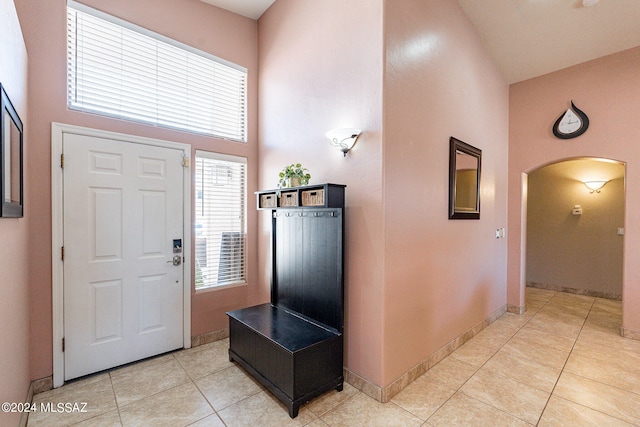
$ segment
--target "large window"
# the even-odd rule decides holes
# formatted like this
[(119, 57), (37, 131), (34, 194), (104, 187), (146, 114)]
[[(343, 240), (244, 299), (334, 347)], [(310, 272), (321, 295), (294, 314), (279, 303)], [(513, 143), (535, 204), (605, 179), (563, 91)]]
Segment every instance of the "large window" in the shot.
[(69, 0), (68, 5), (68, 107), (73, 109), (208, 135), (240, 142), (246, 142), (246, 69), (158, 34)]
[(196, 151), (195, 167), (196, 191), (195, 217), (196, 253), (196, 289), (245, 283), (246, 201), (246, 159), (238, 157), (200, 151)]

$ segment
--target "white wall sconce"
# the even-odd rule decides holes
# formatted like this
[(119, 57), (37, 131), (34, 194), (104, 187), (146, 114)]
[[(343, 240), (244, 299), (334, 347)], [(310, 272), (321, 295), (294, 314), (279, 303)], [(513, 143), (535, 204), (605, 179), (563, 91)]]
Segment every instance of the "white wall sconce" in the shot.
[(601, 188), (609, 181), (603, 180), (595, 180), (593, 181), (585, 181), (584, 183), (587, 188), (589, 188), (590, 192), (591, 193), (595, 193), (593, 192), (600, 193)]
[(343, 152), (344, 156), (352, 149), (355, 144), (357, 139), (361, 132), (361, 129), (347, 128), (341, 128), (328, 131), (325, 135), (329, 139), (332, 146), (336, 147)]

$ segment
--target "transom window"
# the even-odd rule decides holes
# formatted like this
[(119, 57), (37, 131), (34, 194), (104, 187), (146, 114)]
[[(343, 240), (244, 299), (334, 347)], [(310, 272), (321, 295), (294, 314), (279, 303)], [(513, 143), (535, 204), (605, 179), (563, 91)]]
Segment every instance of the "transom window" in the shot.
[(71, 109), (131, 120), (154, 125), (198, 133), (239, 142), (246, 142), (246, 89), (247, 69), (130, 23), (69, 0), (68, 5), (68, 105)]

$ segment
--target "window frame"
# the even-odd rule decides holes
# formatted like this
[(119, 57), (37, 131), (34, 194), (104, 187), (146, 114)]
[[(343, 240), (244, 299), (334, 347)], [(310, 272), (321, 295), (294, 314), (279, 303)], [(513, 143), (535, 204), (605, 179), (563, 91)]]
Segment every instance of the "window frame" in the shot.
[[(198, 129), (189, 129), (188, 125), (180, 126), (161, 122), (170, 120), (167, 115), (160, 116), (154, 120), (149, 120), (133, 116), (144, 116), (144, 110), (121, 114), (111, 111), (102, 111), (106, 107), (96, 106), (82, 106), (77, 100), (77, 88), (74, 92), (77, 78), (72, 63), (76, 64), (76, 57), (72, 57), (70, 50), (70, 40), (67, 41), (67, 106), (70, 110), (83, 112), (107, 117), (120, 119), (142, 124), (191, 133), (239, 143), (248, 143), (248, 70), (244, 67), (160, 34), (114, 16), (87, 6), (74, 0), (67, 0), (67, 17), (70, 9), (89, 15), (151, 39), (160, 44), (165, 44), (183, 51), (190, 55), (213, 62), (224, 67), (228, 67), (243, 74), (240, 80), (242, 89), (241, 102), (233, 104), (236, 112), (241, 112), (238, 121), (234, 122), (232, 127), (233, 131), (225, 133), (225, 126), (220, 123), (218, 118), (230, 112), (235, 117), (234, 110), (227, 110), (222, 114), (213, 111), (220, 107), (216, 104), (212, 104), (210, 114), (202, 117), (217, 123), (210, 123), (211, 129), (206, 130)], [(223, 91), (218, 87), (214, 88), (212, 83), (211, 88), (218, 95)], [(69, 35), (69, 22), (66, 29)], [(181, 122), (189, 122), (182, 118)], [(156, 106), (162, 106), (157, 101)], [(237, 138), (229, 135), (234, 134)]]
[[(194, 235), (194, 244), (195, 250), (192, 257), (195, 274), (193, 282), (194, 289), (196, 293), (207, 292), (248, 285), (247, 245), (248, 239), (247, 225), (248, 201), (247, 187), (248, 183), (247, 175), (248, 171), (248, 159), (245, 157), (232, 155), (211, 151), (196, 149), (193, 159), (194, 201), (194, 210), (192, 228)], [(201, 158), (238, 164), (244, 166), (244, 173), (243, 194), (241, 195), (242, 205), (242, 215), (243, 249), (242, 270), (243, 280), (233, 283), (214, 284), (197, 287), (197, 245), (198, 191), (198, 160)]]

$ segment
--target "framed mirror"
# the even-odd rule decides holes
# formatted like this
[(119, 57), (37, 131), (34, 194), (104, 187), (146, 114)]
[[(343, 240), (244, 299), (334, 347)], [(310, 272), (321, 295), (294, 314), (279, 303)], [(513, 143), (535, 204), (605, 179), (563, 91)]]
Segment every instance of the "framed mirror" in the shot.
[(449, 219), (480, 219), (480, 186), (481, 164), (482, 151), (468, 144), (451, 136), (450, 141), (449, 186)]
[(23, 202), (24, 198), (23, 183), (23, 125), (16, 111), (6, 93), (4, 88), (0, 83), (0, 203), (0, 217), (23, 217)]

